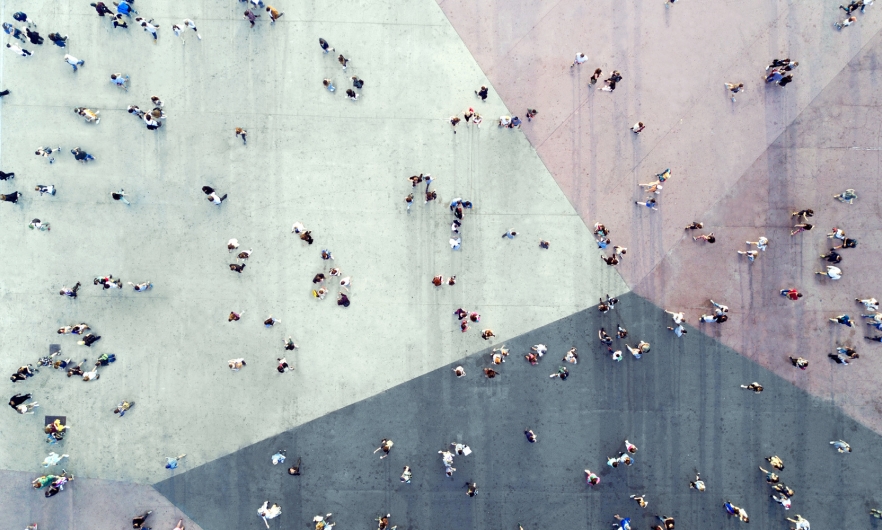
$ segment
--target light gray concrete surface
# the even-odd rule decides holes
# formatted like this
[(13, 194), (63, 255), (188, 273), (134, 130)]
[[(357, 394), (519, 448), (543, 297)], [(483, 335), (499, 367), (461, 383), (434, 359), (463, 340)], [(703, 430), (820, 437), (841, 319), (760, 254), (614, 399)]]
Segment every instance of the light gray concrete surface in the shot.
[[(43, 471), (35, 473), (8, 471), (0, 471), (0, 496), (4, 509), (0, 510), (0, 528), (19, 530), (30, 524), (37, 523), (40, 530), (54, 530), (58, 529), (81, 530), (100, 528), (129, 528), (131, 518), (152, 510), (146, 523), (157, 530), (171, 529), (183, 518), (185, 530), (201, 530), (201, 528), (165, 497), (148, 485), (76, 477), (64, 490), (51, 498), (44, 498), (44, 490), (36, 491), (31, 488), (31, 481), (41, 475)], [(59, 466), (64, 467), (67, 462), (63, 460)], [(56, 466), (55, 473), (61, 472)]]
[[(66, 415), (73, 427), (62, 448), (72, 455), (69, 469), (79, 476), (150, 483), (167, 477), (163, 457), (187, 452), (182, 468), (198, 465), (362, 399), (489, 346), (478, 334), (488, 326), (503, 340), (589, 307), (602, 293), (621, 294), (626, 287), (615, 271), (599, 262), (590, 233), (520, 132), (496, 129), (493, 120), (507, 111), (496, 98), (481, 106), (471, 91), (487, 81), (435, 3), (397, 0), (279, 5), (285, 16), (272, 27), (264, 17), (253, 31), (242, 18), (243, 4), (230, 0), (185, 4), (169, 1), (137, 2), (138, 10), (161, 25), (158, 45), (137, 27), (115, 31), (84, 2), (0, 2), (3, 21), (23, 9), (37, 22), (44, 37), (54, 30), (70, 35), (69, 52), (87, 62), (75, 75), (62, 59), (64, 51), (48, 42), (26, 59), (2, 49), (2, 85), (13, 92), (0, 103), (0, 167), (17, 175), (0, 189), (24, 193), (19, 205), (0, 204), (0, 246), (8, 250), (0, 280), (0, 359), (7, 372), (46, 353), (50, 343), (61, 343), (64, 354), (78, 360), (113, 351), (120, 359), (89, 384), (46, 370), (6, 392), (33, 392), (43, 414)], [(0, 469), (35, 471), (44, 455), (42, 416), (16, 416), (9, 410), (0, 417)], [(328, 267), (318, 257), (321, 248), (331, 248), (344, 274), (353, 276), (352, 307), (345, 309), (310, 297), (312, 275)], [(406, 177), (422, 171), (434, 174), (441, 203), (405, 212), (403, 198), (411, 189)], [(444, 201), (460, 196), (476, 202), (464, 221), (462, 252), (451, 252), (447, 243), (451, 216)], [(154, 134), (124, 110), (131, 103), (148, 109), (152, 94), (163, 98), (169, 122)], [(103, 339), (90, 350), (54, 333), (57, 326), (87, 321)], [(101, 291), (90, 279), (110, 272), (126, 281), (154, 281), (153, 292)], [(452, 134), (446, 118), (472, 105), (485, 115), (484, 127)], [(226, 241), (233, 237), (255, 252), (242, 275), (229, 271)], [(451, 312), (460, 306), (483, 313), (482, 323), (462, 335)], [(274, 365), (289, 334), (302, 348), (289, 356), (296, 372), (278, 375)], [(193, 17), (204, 39), (175, 40), (170, 25)], [(345, 77), (334, 58), (319, 51), (321, 36), (352, 60)], [(343, 96), (350, 74), (366, 79), (363, 97), (354, 104)], [(309, 248), (289, 232), (292, 222), (300, 220), (313, 230), (316, 243)], [(219, 209), (206, 201), (199, 188), (207, 183), (230, 197)], [(52, 166), (32, 153), (41, 144), (66, 148)], [(71, 110), (79, 105), (102, 111), (100, 125), (83, 123)], [(122, 71), (132, 77), (128, 94), (110, 84), (109, 74)], [(66, 150), (80, 145), (98, 159), (80, 166)], [(433, 274), (457, 275), (458, 285), (435, 289), (429, 284)], [(60, 288), (78, 281), (85, 283), (77, 301), (57, 296)], [(136, 400), (137, 406), (121, 420), (110, 412), (120, 399)], [(51, 223), (52, 232), (34, 233), (25, 226), (34, 216)], [(56, 184), (57, 197), (39, 196), (32, 188), (37, 184)], [(244, 356), (249, 366), (230, 374), (226, 360)], [(109, 197), (122, 186), (133, 204), (127, 208)], [(339, 91), (331, 95), (320, 85), (323, 77), (335, 78)], [(232, 135), (236, 125), (249, 129), (248, 147)], [(270, 313), (283, 322), (271, 330), (260, 324)], [(240, 323), (226, 323), (230, 310), (246, 311)], [(515, 241), (499, 237), (511, 226), (522, 233)], [(552, 241), (549, 252), (538, 249), (539, 237)]]

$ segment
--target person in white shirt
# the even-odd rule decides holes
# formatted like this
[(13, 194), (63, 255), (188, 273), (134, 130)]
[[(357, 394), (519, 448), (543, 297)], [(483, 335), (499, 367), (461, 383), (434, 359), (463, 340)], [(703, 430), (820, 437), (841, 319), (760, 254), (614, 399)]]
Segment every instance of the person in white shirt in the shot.
[(587, 57), (583, 52), (582, 54), (581, 52), (576, 54), (575, 59), (571, 67), (572, 68), (578, 65), (580, 65), (587, 61)]
[(79, 66), (84, 66), (84, 61), (77, 58), (69, 54), (65, 54), (64, 59), (66, 62), (72, 66), (74, 72), (76, 72)]
[(826, 266), (827, 271), (816, 271), (815, 274), (824, 275), (828, 277), (833, 280), (837, 280), (841, 279), (842, 275), (842, 271), (837, 267), (830, 265)]
[(18, 46), (14, 44), (8, 44), (5, 46), (15, 53), (19, 55), (25, 57), (33, 55), (31, 52)]

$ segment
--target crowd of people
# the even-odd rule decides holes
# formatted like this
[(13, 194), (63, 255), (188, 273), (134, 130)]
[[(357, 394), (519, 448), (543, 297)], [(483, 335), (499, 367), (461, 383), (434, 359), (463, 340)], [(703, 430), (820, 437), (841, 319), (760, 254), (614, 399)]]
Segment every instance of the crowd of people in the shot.
[[(101, 353), (85, 372), (86, 358), (76, 364), (59, 350), (37, 360), (38, 368), (28, 363), (18, 366), (9, 379), (17, 385), (37, 376), (41, 368), (52, 368), (88, 382), (100, 379), (99, 369), (117, 361), (115, 354)], [(350, 307), (351, 276), (344, 276), (329, 248), (320, 250), (321, 270), (312, 278), (312, 297), (323, 301), (336, 285), (338, 306)], [(622, 345), (637, 361), (651, 351), (648, 341), (628, 341), (628, 332), (619, 322), (608, 321), (597, 332), (601, 350), (614, 361), (623, 361)], [(157, 44), (160, 24), (137, 15), (133, 0), (120, 0), (111, 7), (102, 2), (90, 4), (101, 18), (109, 20), (114, 28), (127, 29), (130, 21), (142, 28)], [(815, 273), (835, 281), (842, 277), (840, 250), (856, 248), (858, 242), (837, 226), (826, 236), (837, 243), (819, 257), (830, 264)], [(3, 21), (4, 32), (17, 41), (42, 47), (44, 39), (37, 31), (37, 24), (21, 11), (12, 16), (21, 26)], [(457, 197), (448, 202), (452, 217), (449, 244), (453, 251), (462, 250), (465, 214), (474, 208), (472, 201)], [(603, 261), (610, 266), (620, 264), (629, 249), (612, 244), (608, 227), (597, 222), (592, 229)], [(426, 205), (440, 199), (429, 172), (409, 177), (412, 190), (404, 199), (409, 214), (417, 191)], [(673, 173), (667, 168), (639, 187), (648, 197), (634, 204), (652, 210), (659, 210), (658, 198)], [(151, 96), (152, 111), (142, 110), (136, 105), (129, 105), (127, 111), (143, 121), (148, 130), (159, 131), (167, 117), (162, 99)], [(784, 86), (793, 81), (793, 72), (800, 64), (787, 58), (773, 60), (766, 70), (765, 82)], [(75, 478), (64, 469), (58, 474), (43, 474), (32, 481), (33, 489), (45, 489), (45, 497), (56, 496)], [(781, 482), (777, 473), (759, 467), (772, 489), (770, 499), (789, 511), (795, 491)], [(444, 476), (451, 478), (456, 470), (453, 459), (473, 454), (469, 446), (455, 441), (440, 452)], [(243, 18), (254, 28), (260, 15), (254, 11), (265, 11), (271, 25), (285, 14), (259, 0), (239, 0), (248, 4)], [(88, 324), (81, 323), (58, 328), (58, 335), (78, 335), (77, 345), (91, 347), (101, 339)], [(483, 372), (487, 380), (497, 377), (510, 352), (504, 345), (492, 349)], [(71, 425), (57, 416), (42, 427), (49, 445), (62, 443)], [(634, 466), (637, 446), (626, 439), (617, 456), (605, 458), (609, 468)], [(730, 315), (728, 306), (710, 300), (709, 310), (696, 319), (700, 324), (725, 324)], [(17, 393), (8, 400), (11, 408), (20, 415), (34, 415), (39, 404), (30, 393)], [(578, 365), (579, 356), (575, 347), (560, 353), (562, 365), (555, 367), (549, 378), (564, 381), (570, 376), (568, 365)], [(882, 332), (882, 313), (875, 298), (854, 298), (872, 313), (860, 315), (869, 325)], [(228, 264), (231, 271), (242, 274), (254, 249), (240, 250), (237, 238), (227, 241), (228, 253), (236, 252), (236, 263)], [(763, 235), (736, 252), (753, 263), (768, 247), (770, 240)], [(791, 237), (812, 230), (813, 209), (792, 212), (798, 222), (791, 231)], [(837, 364), (847, 365), (860, 357), (851, 345), (840, 345), (828, 357)], [(463, 333), (481, 321), (481, 314), (460, 307), (454, 312)], [(256, 512), (266, 525), (283, 513), (280, 504), (266, 500)], [(849, 17), (836, 25), (839, 30), (855, 22), (854, 11), (863, 11), (873, 1), (857, 0), (842, 8)], [(680, 339), (688, 333), (684, 311), (667, 311), (675, 325), (666, 327)], [(535, 344), (523, 355), (529, 365), (538, 366), (549, 351), (545, 344)], [(106, 290), (123, 289), (123, 280), (108, 275), (94, 278), (92, 284)], [(201, 42), (202, 36), (191, 18), (170, 27), (177, 38), (192, 30)], [(73, 110), (89, 124), (99, 125), (101, 111), (79, 106)], [(746, 510), (727, 500), (723, 505), (725, 512), (745, 523), (750, 522)], [(358, 101), (365, 81), (357, 76), (351, 76), (352, 88), (345, 90), (349, 100)], [(220, 195), (211, 185), (201, 187), (209, 202), (220, 207), (229, 195)], [(136, 402), (123, 398), (110, 411), (120, 419), (130, 412)], [(613, 92), (624, 76), (615, 69), (598, 90)], [(497, 122), (500, 128), (519, 129), (523, 122), (518, 116), (502, 115)], [(456, 285), (456, 275), (437, 274), (430, 282), (437, 288)], [(291, 229), (308, 246), (313, 244), (312, 233), (299, 221)], [(61, 147), (41, 146), (34, 152), (52, 164)], [(463, 113), (465, 124), (480, 127), (483, 118), (472, 106)], [(675, 517), (660, 513), (654, 530), (674, 530)], [(71, 455), (52, 452), (42, 461), (42, 468), (52, 468)], [(385, 437), (375, 451), (381, 460), (389, 457), (395, 442)], [(313, 517), (316, 530), (333, 528), (332, 513)], [(597, 306), (602, 316), (614, 309), (619, 300), (608, 295)], [(110, 75), (111, 84), (128, 91), (129, 75), (114, 73)], [(62, 58), (75, 72), (85, 67), (86, 61), (65, 53)], [(56, 47), (66, 48), (70, 37), (54, 31), (47, 36)], [(152, 510), (132, 517), (132, 528), (149, 530), (145, 525)], [(97, 158), (77, 146), (69, 151), (82, 164)], [(712, 232), (693, 236), (694, 241), (713, 245), (721, 236)], [(62, 287), (58, 294), (76, 300), (81, 284), (78, 280), (73, 287)], [(698, 473), (687, 487), (701, 494), (708, 486)], [(851, 446), (842, 439), (829, 442), (840, 455), (852, 452)], [(804, 293), (787, 286), (779, 292), (793, 302), (802, 298)], [(128, 283), (137, 294), (153, 290), (152, 281)], [(852, 204), (858, 195), (852, 188), (834, 197), (843, 203)], [(285, 357), (277, 358), (276, 369), (281, 375), (295, 369)], [(588, 487), (600, 485), (599, 475), (586, 468), (583, 476)], [(5, 47), (24, 58), (34, 53), (10, 41)], [(392, 529), (389, 513), (375, 517), (379, 530)], [(615, 514), (613, 526), (630, 530), (631, 518)], [(51, 231), (50, 223), (34, 218), (28, 227), (38, 231)], [(855, 320), (846, 313), (828, 320), (853, 328)], [(246, 358), (234, 358), (226, 364), (235, 372), (247, 367)], [(800, 515), (788, 519), (799, 530), (809, 530), (809, 522)], [(35, 184), (38, 194), (56, 195), (56, 185)], [(399, 480), (408, 485), (413, 479), (413, 467), (405, 465)], [(165, 467), (173, 471), (186, 454), (165, 458)], [(801, 357), (789, 357), (793, 366), (806, 371), (810, 361)], [(644, 510), (649, 504), (646, 493), (628, 497)], [(0, 194), (0, 200), (16, 204), (21, 193), (16, 191)], [(470, 481), (463, 486), (468, 497), (478, 496), (478, 483)], [(732, 99), (745, 88), (743, 83), (726, 83)], [(766, 459), (776, 472), (784, 469), (783, 461), (776, 455)], [(283, 450), (271, 455), (271, 465), (283, 464), (287, 456)], [(536, 444), (540, 437), (530, 428), (523, 430), (527, 443)], [(765, 389), (759, 382), (740, 386), (759, 395)], [(484, 84), (474, 93), (483, 103), (491, 93)], [(321, 37), (318, 42), (324, 55), (337, 50)], [(230, 311), (228, 323), (240, 322), (245, 311)], [(290, 336), (283, 341), (283, 352), (299, 348)], [(282, 323), (270, 314), (262, 323), (268, 329)], [(247, 130), (236, 126), (234, 133), (247, 146)], [(351, 61), (341, 53), (336, 59), (345, 73)], [(113, 199), (130, 205), (123, 190), (111, 193)], [(332, 78), (323, 78), (323, 87), (333, 93), (337, 89)], [(288, 469), (289, 476), (301, 475), (300, 459)], [(577, 68), (589, 59), (579, 52), (570, 68)], [(479, 333), (484, 341), (496, 337), (492, 329), (486, 328)], [(513, 227), (501, 235), (505, 239), (514, 240), (519, 234)], [(461, 120), (456, 114), (449, 119), (454, 135)], [(589, 82), (594, 86), (604, 74), (598, 67)], [(455, 378), (467, 377), (464, 367), (453, 368)], [(647, 127), (642, 121), (630, 128), (637, 135)], [(531, 108), (525, 113), (528, 121), (536, 117), (539, 111)], [(16, 174), (0, 172), (1, 181), (13, 180)], [(693, 222), (686, 230), (703, 230), (702, 222)], [(549, 241), (539, 240), (539, 249), (550, 249)], [(869, 340), (882, 342), (882, 336), (866, 336)], [(173, 530), (185, 529), (181, 518)], [(882, 512), (873, 509), (872, 516), (882, 518)]]

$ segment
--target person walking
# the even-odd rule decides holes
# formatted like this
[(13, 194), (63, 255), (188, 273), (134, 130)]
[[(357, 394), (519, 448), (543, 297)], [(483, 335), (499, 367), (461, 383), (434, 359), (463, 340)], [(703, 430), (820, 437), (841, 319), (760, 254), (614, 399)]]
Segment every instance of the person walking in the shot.
[(338, 61), (341, 65), (343, 70), (345, 71), (347, 69), (348, 63), (350, 60), (345, 57), (341, 54), (339, 54), (338, 57)]
[(736, 102), (735, 94), (744, 91), (744, 84), (742, 83), (735, 84), (726, 82), (724, 84), (726, 88), (731, 94), (731, 100), (733, 103)]
[(845, 314), (836, 317), (830, 318), (827, 320), (849, 327), (854, 327), (854, 323), (851, 319), (849, 315)]
[(482, 102), (486, 100), (488, 96), (488, 92), (489, 90), (487, 86), (482, 85), (479, 89), (475, 91), (476, 96), (477, 95), (481, 98)]
[(23, 57), (28, 57), (32, 55), (32, 52), (22, 48), (15, 44), (7, 43), (6, 47), (15, 53)]
[(633, 125), (630, 129), (633, 133), (638, 134), (644, 130), (645, 129), (645, 125), (643, 122), (639, 121), (637, 123)]
[(188, 28), (193, 30), (196, 34), (198, 39), (201, 40), (203, 39), (199, 33), (194, 21), (190, 19), (183, 19), (183, 24)]
[(713, 232), (709, 233), (711, 234), (704, 234), (697, 236), (693, 236), (693, 240), (695, 241), (699, 240), (703, 240), (710, 244), (714, 244), (716, 240)]
[(247, 131), (244, 129), (240, 127), (236, 127), (235, 130), (235, 135), (238, 139), (240, 136), (242, 140), (244, 145), (247, 145)]
[(335, 51), (335, 48), (331, 48), (329, 44), (325, 39), (321, 38), (319, 38), (319, 43), (321, 48), (323, 52), (323, 54), (327, 54), (331, 51)]
[(635, 201), (635, 204), (639, 206), (643, 206), (653, 210), (658, 210), (657, 205), (656, 199), (654, 198), (650, 198), (643, 202)]
[(72, 66), (74, 72), (76, 72), (80, 66), (84, 66), (84, 61), (77, 58), (69, 54), (65, 54), (63, 58), (68, 64)]
[(272, 6), (267, 5), (265, 10), (269, 15), (271, 20), (271, 24), (274, 24), (280, 17), (284, 15), (284, 13), (279, 11)]
[(782, 289), (779, 294), (786, 297), (790, 300), (797, 300), (803, 297), (803, 294), (798, 292), (796, 289)]
[(123, 189), (121, 189), (117, 192), (112, 192), (111, 195), (113, 199), (113, 200), (120, 201), (126, 205), (130, 205), (130, 202), (126, 199), (126, 195)]
[(588, 58), (585, 54), (580, 52), (576, 54), (574, 61), (570, 68), (572, 68), (578, 65), (580, 66), (582, 64), (586, 62)]
[(841, 279), (842, 275), (842, 271), (838, 267), (830, 265), (826, 265), (826, 271), (816, 271), (815, 274), (818, 275), (823, 275), (828, 277), (833, 280), (837, 280)]
[(751, 245), (755, 245), (759, 251), (764, 251), (768, 248), (769, 240), (764, 236), (760, 236), (756, 242), (746, 241), (746, 244)]
[(251, 29), (255, 26), (256, 18), (260, 17), (260, 15), (254, 13), (249, 7), (244, 13), (244, 18), (249, 21)]

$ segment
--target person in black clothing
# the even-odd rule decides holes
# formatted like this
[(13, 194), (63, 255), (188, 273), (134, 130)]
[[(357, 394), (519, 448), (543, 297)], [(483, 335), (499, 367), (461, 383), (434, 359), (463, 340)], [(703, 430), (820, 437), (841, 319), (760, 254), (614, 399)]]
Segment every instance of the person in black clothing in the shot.
[(32, 31), (28, 28), (25, 28), (26, 35), (31, 43), (37, 45), (43, 45), (44, 39), (40, 36), (38, 32)]
[(14, 172), (8, 173), (7, 173), (0, 171), (0, 180), (6, 180), (13, 179), (15, 175)]
[(16, 191), (9, 194), (0, 194), (0, 201), (4, 201), (13, 203), (13, 204), (17, 203), (19, 196), (20, 196), (19, 192)]
[(352, 76), (351, 79), (353, 83), (354, 88), (358, 89), (362, 89), (364, 83), (365, 82), (356, 76)]
[(481, 86), (479, 90), (474, 92), (478, 95), (484, 102), (487, 99), (488, 95), (488, 87), (484, 86)]

